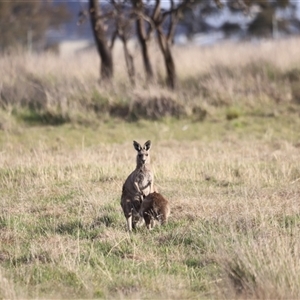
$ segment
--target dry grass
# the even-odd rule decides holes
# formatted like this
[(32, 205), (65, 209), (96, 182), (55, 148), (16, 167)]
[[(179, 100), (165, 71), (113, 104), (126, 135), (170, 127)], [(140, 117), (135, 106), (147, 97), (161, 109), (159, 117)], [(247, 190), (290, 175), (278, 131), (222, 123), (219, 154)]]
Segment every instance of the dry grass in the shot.
[[(157, 85), (147, 88), (141, 79), (135, 89), (129, 89), (124, 73), (119, 72), (114, 87), (96, 86), (97, 72), (94, 67), (97, 57), (93, 54), (80, 56), (63, 61), (55, 57), (17, 56), (12, 61), (10, 57), (0, 59), (2, 80), (1, 95), (9, 92), (14, 102), (9, 101), (1, 111), (0, 150), (0, 297), (13, 299), (38, 298), (170, 299), (205, 298), (238, 299), (244, 298), (267, 299), (300, 298), (299, 258), (300, 204), (300, 156), (299, 109), (292, 92), (292, 82), (296, 82), (298, 59), (296, 50), (300, 40), (295, 39), (277, 43), (269, 42), (258, 45), (224, 45), (202, 50), (191, 49), (175, 50), (182, 63), (178, 67), (182, 88), (176, 92), (171, 92)], [(149, 232), (144, 227), (130, 235), (126, 231), (125, 220), (119, 203), (122, 183), (135, 165), (135, 155), (131, 140), (144, 141), (148, 139), (153, 141), (152, 155), (156, 181), (160, 191), (171, 203), (171, 213), (168, 225)], [(186, 114), (192, 116), (179, 119), (165, 118), (159, 121), (140, 120), (135, 123), (129, 123), (98, 114), (91, 106), (105, 107), (141, 101), (141, 99), (171, 99), (170, 103), (187, 106)], [(37, 120), (42, 112), (59, 119), (61, 126), (41, 126)], [(33, 102), (38, 106), (43, 98), (44, 107), (35, 110), (35, 115), (29, 109)], [(202, 109), (208, 113), (203, 122), (198, 122), (196, 113), (203, 114)], [(27, 88), (29, 82), (34, 83), (33, 88)]]
[[(239, 107), (243, 111), (255, 111), (259, 113), (277, 113), (277, 103), (287, 103), (291, 104), (299, 102), (299, 92), (297, 81), (300, 76), (299, 68), (300, 62), (298, 56), (299, 38), (281, 41), (265, 41), (255, 44), (223, 44), (208, 48), (188, 47), (175, 47), (174, 52), (176, 59), (179, 82), (179, 89), (173, 92), (167, 90), (163, 83), (164, 74), (163, 63), (157, 49), (153, 46), (151, 51), (157, 77), (159, 84), (147, 85), (144, 80), (143, 69), (138, 49), (132, 44), (132, 52), (136, 58), (137, 82), (135, 87), (130, 87), (125, 68), (121, 49), (117, 48), (115, 54), (115, 79), (113, 85), (98, 85), (99, 58), (95, 52), (91, 51), (68, 56), (57, 57), (52, 55), (33, 55), (23, 54), (0, 57), (1, 95), (0, 104), (18, 117), (28, 122), (35, 122), (47, 124), (77, 123), (91, 124), (100, 119), (105, 120), (112, 116), (132, 120), (147, 118), (162, 118), (169, 115), (184, 117), (189, 116), (195, 119), (202, 119), (206, 117), (215, 117), (216, 110), (220, 105), (228, 107)], [(153, 113), (153, 109), (158, 107), (158, 113)], [(141, 103), (145, 103), (145, 107), (141, 110)]]
[[(76, 130), (64, 126), (53, 130), (53, 137), (45, 143), (44, 136), (47, 129), (41, 131), (35, 128), (27, 129), (34, 142), (4, 142), (1, 147), (1, 171), (0, 178), (1, 200), (1, 245), (0, 250), (2, 285), (1, 296), (13, 298), (34, 297), (66, 298), (84, 297), (125, 298), (170, 298), (175, 299), (204, 297), (231, 298), (296, 298), (300, 297), (299, 274), (299, 213), (300, 155), (297, 143), (300, 139), (300, 135), (291, 129), (289, 137), (279, 138), (275, 135), (262, 135), (257, 139), (254, 134), (241, 137), (234, 129), (227, 130), (220, 141), (208, 134), (195, 138), (189, 134), (196, 128), (186, 129), (186, 137), (193, 139), (179, 142), (174, 138), (165, 139), (160, 137), (162, 126), (168, 126), (172, 131), (177, 127), (161, 123), (149, 134), (153, 141), (153, 162), (157, 182), (160, 190), (170, 201), (172, 210), (168, 226), (148, 233), (144, 227), (129, 237), (119, 202), (122, 183), (134, 166), (134, 150), (130, 142), (109, 144), (102, 144), (101, 139), (107, 132), (108, 125), (103, 124), (98, 143), (99, 132), (93, 132), (91, 138), (94, 142), (88, 147), (83, 146), (82, 139), (72, 146), (67, 139), (56, 148), (54, 141), (62, 134), (72, 135)], [(136, 136), (142, 141), (144, 133), (132, 133), (129, 126), (125, 131), (129, 141)], [(146, 133), (153, 124), (145, 122), (143, 126)], [(208, 122), (205, 129), (211, 129)]]

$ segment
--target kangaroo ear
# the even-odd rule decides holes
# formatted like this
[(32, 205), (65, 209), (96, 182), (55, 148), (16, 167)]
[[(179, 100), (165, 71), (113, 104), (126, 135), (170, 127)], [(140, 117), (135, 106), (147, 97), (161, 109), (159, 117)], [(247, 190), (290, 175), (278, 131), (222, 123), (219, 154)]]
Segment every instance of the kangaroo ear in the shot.
[(138, 151), (138, 152), (142, 150), (142, 148), (140, 144), (138, 142), (134, 141), (133, 140), (133, 145), (136, 151)]
[(151, 142), (149, 139), (144, 145), (144, 147), (143, 148), (148, 151), (149, 149), (150, 151), (151, 146)]

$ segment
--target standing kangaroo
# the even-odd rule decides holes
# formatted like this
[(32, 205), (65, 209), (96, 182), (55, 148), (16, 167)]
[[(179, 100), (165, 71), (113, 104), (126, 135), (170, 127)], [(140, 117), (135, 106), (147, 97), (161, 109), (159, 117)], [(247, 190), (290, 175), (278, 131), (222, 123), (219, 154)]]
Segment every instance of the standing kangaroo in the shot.
[(139, 214), (140, 207), (143, 200), (146, 196), (154, 191), (154, 177), (151, 169), (150, 160), (150, 154), (151, 142), (152, 141), (148, 140), (143, 147), (137, 142), (133, 140), (133, 146), (137, 152), (136, 161), (136, 167), (134, 171), (130, 174), (123, 185), (122, 192), (121, 200), (121, 204), (125, 217), (127, 221), (128, 230), (132, 232), (132, 228), (135, 228), (138, 222), (142, 219)]

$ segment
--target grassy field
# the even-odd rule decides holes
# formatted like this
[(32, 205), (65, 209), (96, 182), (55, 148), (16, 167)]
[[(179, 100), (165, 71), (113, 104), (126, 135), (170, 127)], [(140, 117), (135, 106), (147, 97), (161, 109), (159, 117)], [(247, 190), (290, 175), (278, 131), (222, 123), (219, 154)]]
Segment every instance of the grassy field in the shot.
[[(205, 49), (177, 48), (180, 89), (174, 92), (168, 91), (158, 83), (149, 87), (140, 78), (135, 88), (130, 88), (124, 72), (119, 71), (113, 87), (97, 86), (96, 55), (85, 55), (65, 61), (51, 56), (9, 56), (0, 58), (1, 91), (0, 146), (0, 298), (12, 299), (39, 298), (172, 299), (240, 299), (244, 298), (267, 299), (300, 299), (300, 131), (299, 82), (300, 76), (299, 39), (258, 44), (223, 45)], [(135, 168), (135, 151), (132, 145), (132, 139), (143, 143), (148, 139), (152, 140), (152, 163), (158, 188), (171, 204), (171, 213), (168, 225), (149, 231), (142, 227), (131, 234), (126, 231), (125, 220), (120, 205), (121, 188), (126, 177)], [(168, 103), (160, 115), (153, 115), (153, 101)], [(192, 56), (199, 58), (199, 66), (191, 69)], [(167, 113), (175, 105), (175, 116)], [(144, 101), (146, 110), (135, 104)], [(159, 58), (154, 57), (159, 75)]]

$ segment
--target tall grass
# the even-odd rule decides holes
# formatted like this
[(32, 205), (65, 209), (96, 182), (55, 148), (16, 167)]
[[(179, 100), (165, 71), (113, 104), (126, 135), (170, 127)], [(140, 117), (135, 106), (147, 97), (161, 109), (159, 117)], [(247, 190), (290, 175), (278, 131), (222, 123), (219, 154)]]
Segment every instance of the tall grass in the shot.
[[(141, 77), (134, 88), (130, 87), (122, 67), (113, 86), (98, 85), (97, 56), (91, 53), (68, 58), (28, 55), (7, 56), (0, 59), (2, 80), (1, 90), (0, 175), (0, 298), (20, 299), (29, 298), (180, 299), (208, 298), (233, 299), (249, 298), (262, 299), (300, 298), (299, 262), (300, 206), (299, 202), (300, 174), (300, 154), (299, 109), (294, 91), (298, 76), (297, 38), (282, 42), (268, 42), (260, 44), (234, 45), (228, 44), (202, 49), (193, 48), (175, 49), (181, 88), (173, 92), (166, 89), (158, 83), (147, 87)], [(149, 231), (142, 227), (131, 235), (126, 232), (126, 223), (120, 205), (122, 183), (135, 166), (135, 152), (132, 145), (133, 139), (143, 142), (148, 139), (153, 140), (152, 159), (158, 189), (171, 202), (171, 213), (168, 225)], [(177, 119), (153, 115), (153, 99), (176, 106)], [(146, 108), (137, 104), (131, 112), (131, 123), (119, 120), (125, 116), (115, 111), (144, 101)], [(39, 126), (52, 124), (61, 126)]]
[(274, 113), (279, 103), (299, 103), (299, 91), (297, 83), (299, 79), (299, 59), (297, 53), (300, 40), (295, 38), (282, 41), (267, 41), (255, 44), (224, 44), (206, 48), (190, 47), (175, 47), (174, 52), (179, 80), (179, 88), (175, 91), (169, 91), (160, 79), (164, 77), (163, 65), (157, 49), (153, 46), (151, 59), (154, 64), (158, 80), (157, 84), (147, 85), (145, 81), (139, 51), (136, 47), (131, 47), (136, 60), (137, 82), (135, 87), (131, 87), (126, 72), (121, 49), (117, 48), (115, 54), (115, 79), (112, 85), (99, 85), (99, 56), (93, 51), (59, 57), (51, 55), (19, 54), (0, 57), (1, 95), (1, 106), (24, 121), (50, 124), (75, 123), (89, 123), (98, 119), (105, 120), (111, 116), (129, 120), (135, 120), (143, 118), (158, 119), (168, 116), (183, 117), (187, 116), (199, 119), (214, 115), (216, 107), (222, 106), (231, 107), (239, 107), (243, 110), (267, 114)]

